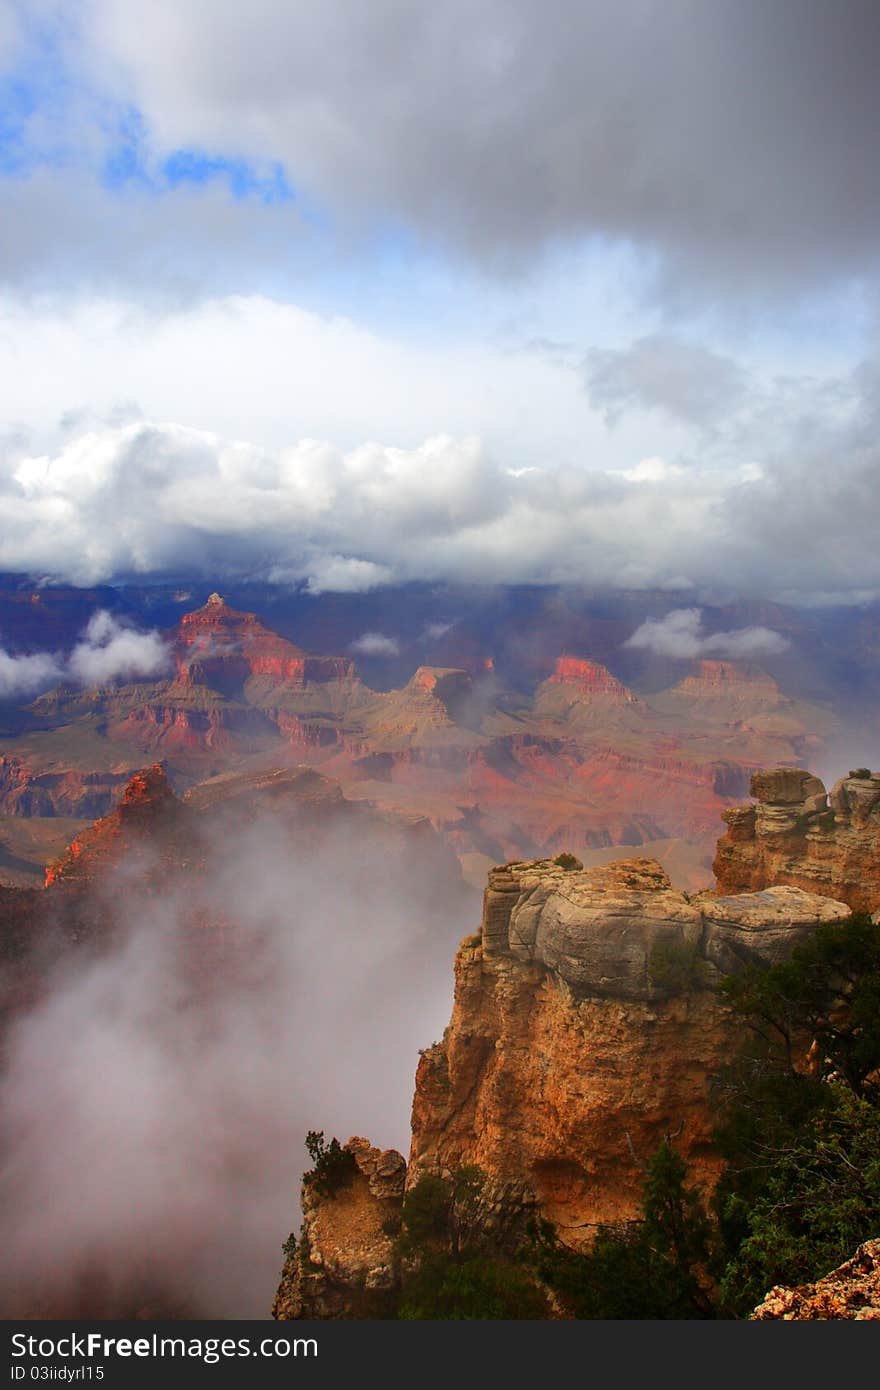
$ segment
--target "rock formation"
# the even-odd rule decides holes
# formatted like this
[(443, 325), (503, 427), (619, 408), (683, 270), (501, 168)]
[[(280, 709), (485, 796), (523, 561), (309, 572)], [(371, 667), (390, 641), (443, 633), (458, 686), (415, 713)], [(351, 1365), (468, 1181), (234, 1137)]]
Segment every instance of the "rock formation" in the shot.
[(482, 659), (464, 666), (422, 664), (400, 689), (370, 690), (348, 657), (313, 653), (274, 632), (254, 612), (238, 611), (216, 593), (166, 633), (171, 678), (81, 690), (66, 686), (41, 696), (20, 713), (18, 732), (4, 742), (0, 762), (0, 815), (91, 818), (111, 811), (134, 768), (162, 758), (177, 788), (190, 787), (225, 770), (310, 763), (329, 773), (347, 792), (389, 808), (427, 816), (457, 851), (501, 862), (572, 850), (580, 854), (614, 845), (636, 846), (675, 839), (694, 847), (686, 856), (673, 852), (670, 865), (689, 864), (681, 883), (696, 889), (705, 879), (720, 810), (746, 793), (750, 774), (759, 766), (798, 759), (834, 724), (828, 710), (789, 699), (763, 672), (732, 662), (706, 662), (677, 687), (648, 696), (635, 693), (606, 666), (579, 648), (541, 658), (543, 678), (532, 693), (507, 686)]
[(405, 1159), (395, 1150), (380, 1151), (363, 1138), (352, 1137), (344, 1147), (354, 1156), (354, 1172), (332, 1194), (320, 1196), (307, 1181), (303, 1186), (303, 1229), (298, 1248), (290, 1248), (272, 1311), (276, 1319), (319, 1318), (324, 1319), (381, 1316), (381, 1296), (394, 1285), (393, 1252), (393, 1229), (403, 1198), (406, 1169)]
[(555, 685), (566, 687), (569, 698), (620, 704), (636, 704), (636, 696), (603, 665), (586, 659), (572, 656), (562, 656), (555, 662), (553, 671), (546, 682), (538, 688), (538, 699), (542, 692), (547, 696)]
[(851, 1259), (818, 1281), (795, 1288), (773, 1287), (752, 1315), (755, 1320), (880, 1320), (880, 1240), (872, 1240), (862, 1244)]
[(835, 784), (829, 797), (821, 780), (799, 768), (782, 768), (754, 774), (750, 789), (758, 804), (736, 805), (721, 813), (729, 828), (718, 843), (714, 867), (720, 893), (737, 893), (772, 884), (787, 884), (839, 899), (855, 910), (880, 910), (880, 776), (858, 767)]
[(776, 961), (818, 923), (848, 916), (846, 905), (787, 886), (733, 897), (677, 893), (657, 861), (635, 859), (589, 870), (566, 870), (552, 861), (507, 865), (490, 873), (479, 937), (463, 942), (456, 960), (456, 991), (452, 1020), (443, 1041), (426, 1050), (417, 1071), (410, 1164), (413, 1176), (475, 1162), (519, 1205), (538, 1204), (576, 1244), (596, 1223), (632, 1219), (638, 1212), (643, 1164), (666, 1132), (676, 1132), (676, 1144), (700, 1184), (712, 1186), (720, 1163), (711, 1149), (708, 1080), (724, 1066), (745, 1030), (711, 988), (721, 974), (750, 961)]
[(218, 593), (212, 593), (204, 606), (182, 617), (174, 645), (174, 655), (178, 678), (183, 683), (239, 688), (251, 677), (267, 677), (286, 684), (301, 685), (306, 683), (354, 678), (354, 663), (344, 658), (314, 656), (267, 629), (255, 614), (231, 609)]
[(700, 660), (692, 674), (684, 678), (674, 690), (681, 695), (700, 699), (747, 700), (753, 705), (757, 699), (762, 703), (779, 704), (784, 698), (776, 682), (763, 671), (731, 661), (721, 660)]
[[(490, 871), (479, 933), (462, 941), (456, 957), (454, 1012), (442, 1040), (422, 1051), (416, 1076), (407, 1190), (425, 1174), (446, 1175), (462, 1165), (477, 1164), (487, 1178), (482, 1223), (502, 1245), (516, 1246), (526, 1215), (537, 1210), (554, 1222), (567, 1245), (587, 1245), (597, 1224), (627, 1222), (638, 1217), (645, 1163), (664, 1136), (672, 1136), (697, 1185), (709, 1192), (718, 1178), (722, 1160), (712, 1146), (709, 1083), (729, 1061), (749, 1031), (714, 989), (720, 977), (752, 963), (776, 964), (821, 923), (843, 920), (851, 913), (847, 901), (805, 887), (816, 882), (791, 862), (788, 882), (771, 882), (772, 861), (756, 861), (744, 891), (731, 891), (727, 882), (692, 896), (674, 889), (658, 861), (636, 858), (585, 870), (572, 855), (557, 859), (510, 863)], [(347, 1265), (343, 1242), (332, 1235), (333, 1212), (308, 1197), (301, 1249), (288, 1262), (275, 1316), (303, 1316), (317, 1307), (304, 1293), (327, 1248), (334, 1249), (333, 1316), (346, 1316)], [(800, 828), (800, 814), (821, 815), (822, 783), (801, 770), (781, 769), (755, 778), (753, 790)], [(859, 777), (835, 790), (835, 804), (867, 826), (873, 811)], [(363, 1259), (352, 1260), (350, 1282), (363, 1281)]]

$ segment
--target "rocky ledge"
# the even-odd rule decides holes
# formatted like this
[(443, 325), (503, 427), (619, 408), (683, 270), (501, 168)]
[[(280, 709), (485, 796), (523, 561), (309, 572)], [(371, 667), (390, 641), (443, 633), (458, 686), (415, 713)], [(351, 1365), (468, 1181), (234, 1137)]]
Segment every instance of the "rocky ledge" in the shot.
[(674, 889), (663, 867), (654, 859), (631, 859), (588, 869), (566, 867), (551, 859), (505, 865), (490, 871), (481, 930), (482, 949), (487, 956), (506, 956), (542, 967), (577, 998), (596, 996), (630, 1000), (654, 1000), (693, 988), (697, 962), (706, 966), (706, 980), (719, 970), (727, 973), (747, 963), (772, 963), (787, 956), (798, 940), (821, 923), (847, 917), (847, 905), (796, 887), (778, 886), (731, 896), (708, 892), (692, 896)]

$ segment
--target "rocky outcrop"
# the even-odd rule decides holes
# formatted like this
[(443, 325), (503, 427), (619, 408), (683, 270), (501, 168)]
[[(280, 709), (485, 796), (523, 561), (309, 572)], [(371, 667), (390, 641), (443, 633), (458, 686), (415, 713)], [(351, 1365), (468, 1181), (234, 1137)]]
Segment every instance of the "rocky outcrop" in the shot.
[(490, 872), (480, 935), (462, 944), (456, 962), (456, 990), (452, 1021), (442, 1041), (424, 1052), (417, 1071), (410, 1172), (441, 1171), (461, 1163), (477, 1163), (521, 1210), (537, 1204), (576, 1244), (599, 1222), (633, 1219), (638, 1213), (644, 1162), (666, 1132), (675, 1132), (677, 1146), (704, 1187), (712, 1186), (721, 1162), (711, 1149), (707, 1086), (744, 1037), (744, 1029), (711, 988), (721, 972), (739, 969), (746, 961), (776, 961), (819, 922), (848, 916), (847, 906), (785, 886), (733, 898), (675, 892), (658, 862), (638, 858), (595, 869), (569, 870), (552, 861), (507, 865)]
[(249, 677), (262, 677), (293, 685), (351, 678), (354, 674), (354, 664), (346, 658), (313, 656), (266, 628), (255, 614), (231, 609), (218, 593), (213, 593), (202, 608), (183, 616), (176, 635), (174, 653), (179, 681), (185, 684), (206, 684), (219, 689), (240, 688)]
[(675, 693), (690, 699), (709, 700), (747, 701), (750, 705), (778, 703), (784, 698), (777, 684), (770, 676), (756, 668), (725, 660), (701, 660), (696, 665), (695, 670), (675, 687)]
[(802, 935), (823, 922), (842, 919), (850, 913), (846, 905), (793, 888), (780, 887), (725, 898), (709, 891), (692, 897), (674, 889), (660, 863), (650, 859), (622, 860), (588, 870), (566, 868), (562, 863), (550, 860), (504, 866), (490, 872), (481, 931), (483, 952), (540, 964), (576, 998), (597, 997), (652, 1000), (675, 992), (671, 961), (694, 959), (707, 968), (696, 973), (707, 980), (715, 966), (726, 973), (750, 962), (770, 964), (786, 957)]
[(835, 784), (829, 797), (821, 780), (802, 769), (784, 767), (754, 775), (749, 789), (757, 804), (737, 805), (722, 813), (729, 830), (719, 841), (713, 867), (721, 893), (736, 893), (773, 884), (786, 884), (841, 900), (855, 910), (876, 911), (880, 906), (880, 777), (863, 768), (855, 769)]
[(287, 1244), (285, 1265), (271, 1313), (277, 1319), (317, 1318), (328, 1319), (381, 1316), (383, 1296), (395, 1286), (393, 1243), (404, 1193), (407, 1163), (396, 1150), (381, 1151), (362, 1138), (353, 1136), (344, 1147), (354, 1158), (353, 1171), (334, 1191), (322, 1195), (310, 1181), (304, 1181), (301, 1196), (303, 1223), (298, 1242), (292, 1234)]
[(854, 1257), (818, 1281), (794, 1288), (774, 1286), (751, 1316), (757, 1320), (880, 1320), (880, 1240), (872, 1240), (860, 1245)]
[[(748, 1028), (715, 988), (722, 977), (750, 965), (780, 962), (819, 925), (848, 918), (848, 902), (810, 890), (798, 882), (750, 885), (736, 893), (724, 885), (692, 895), (675, 890), (659, 862), (643, 857), (585, 869), (571, 854), (555, 858), (508, 863), (490, 870), (479, 932), (461, 942), (456, 959), (453, 1016), (441, 1040), (423, 1050), (417, 1068), (407, 1189), (425, 1174), (447, 1175), (460, 1166), (477, 1164), (487, 1179), (480, 1221), (502, 1246), (516, 1247), (526, 1218), (536, 1210), (553, 1221), (567, 1245), (586, 1246), (598, 1225), (638, 1219), (646, 1161), (668, 1135), (689, 1166), (692, 1181), (709, 1193), (723, 1163), (713, 1144), (709, 1086), (746, 1039)], [(789, 768), (754, 778), (753, 789), (799, 830), (803, 819), (822, 815), (823, 788), (807, 771)], [(871, 779), (856, 776), (857, 788), (834, 791), (851, 822), (870, 824), (874, 806), (864, 791)], [(760, 804), (741, 814), (760, 820)]]
[(102, 818), (72, 841), (63, 855), (46, 869), (46, 887), (62, 882), (68, 885), (89, 883), (110, 864), (118, 863), (127, 852), (133, 849), (142, 850), (161, 844), (171, 854), (171, 842), (178, 833), (185, 839), (190, 828), (181, 823), (181, 808), (162, 765), (157, 763), (131, 778), (115, 811)]
[(561, 656), (555, 662), (553, 671), (548, 680), (547, 685), (563, 685), (582, 696), (625, 703), (635, 703), (636, 696), (605, 667), (598, 663), (586, 659), (570, 656)]

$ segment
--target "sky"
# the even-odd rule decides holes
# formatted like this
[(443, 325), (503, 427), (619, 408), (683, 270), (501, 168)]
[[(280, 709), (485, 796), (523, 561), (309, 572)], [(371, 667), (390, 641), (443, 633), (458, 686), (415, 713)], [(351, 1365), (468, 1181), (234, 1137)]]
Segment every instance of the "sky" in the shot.
[(880, 164), (877, 160), (879, 10), (866, 0), (446, 0), (442, 7), (403, 0), (252, 0), (248, 7), (224, 0), (0, 0), (0, 570), (81, 584), (173, 574), (233, 575), (321, 592), (356, 592), (415, 579), (658, 588), (679, 594), (684, 612), (708, 592), (758, 594), (793, 602), (866, 602), (880, 595), (877, 486), (880, 401)]

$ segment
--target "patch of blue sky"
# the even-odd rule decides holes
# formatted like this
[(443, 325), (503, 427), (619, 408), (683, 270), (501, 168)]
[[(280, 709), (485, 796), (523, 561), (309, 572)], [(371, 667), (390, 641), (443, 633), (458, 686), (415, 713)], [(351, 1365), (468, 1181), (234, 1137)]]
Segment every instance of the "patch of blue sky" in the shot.
[(296, 202), (295, 192), (282, 165), (276, 162), (257, 165), (243, 158), (193, 147), (177, 149), (157, 156), (150, 147), (149, 134), (142, 114), (133, 106), (116, 111), (101, 172), (102, 185), (111, 193), (134, 188), (157, 195), (167, 194), (186, 187), (196, 188), (219, 182), (224, 184), (232, 198), (238, 201), (254, 200), (268, 207)]
[(160, 174), (167, 187), (172, 189), (184, 184), (203, 185), (215, 179), (224, 180), (232, 196), (237, 199), (255, 198), (267, 206), (292, 202), (295, 198), (294, 190), (281, 164), (273, 162), (263, 169), (257, 169), (246, 160), (184, 148), (172, 152), (160, 164)]
[(73, 99), (73, 90), (64, 67), (49, 41), (30, 52), (15, 68), (0, 74), (0, 174), (22, 176), (40, 167), (65, 165), (73, 154), (68, 115)]
[[(279, 162), (257, 163), (235, 155), (192, 147), (163, 152), (154, 150), (143, 114), (133, 105), (120, 104), (82, 83), (69, 71), (56, 33), (51, 28), (30, 26), (29, 41), (14, 67), (3, 73), (0, 54), (0, 177), (25, 177), (41, 169), (78, 166), (85, 176), (97, 177), (107, 192), (138, 190), (157, 195), (172, 193), (177, 189), (222, 183), (235, 201), (251, 201), (270, 207), (298, 202), (292, 184)], [(300, 216), (308, 215), (298, 206)]]

